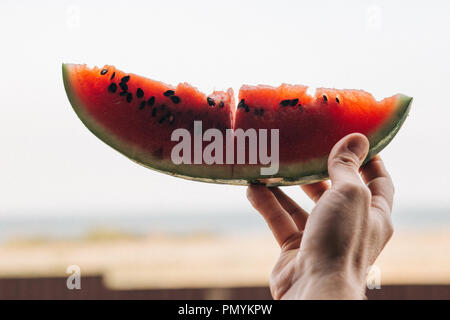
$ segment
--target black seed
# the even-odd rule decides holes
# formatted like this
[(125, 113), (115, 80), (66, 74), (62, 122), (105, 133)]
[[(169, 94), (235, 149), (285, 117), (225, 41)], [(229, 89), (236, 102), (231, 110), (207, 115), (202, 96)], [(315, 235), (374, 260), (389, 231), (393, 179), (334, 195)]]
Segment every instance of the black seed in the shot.
[(120, 96), (124, 96), (128, 94), (129, 93), (125, 91), (121, 91), (119, 94)]
[(222, 101), (220, 101), (219, 106), (221, 108), (225, 107), (224, 106), (224, 102)]
[(213, 98), (209, 97), (207, 97), (207, 102), (209, 106), (213, 107), (215, 106), (215, 102)]
[(104, 70), (101, 70), (100, 74), (103, 75), (104, 75), (109, 71), (106, 69), (102, 69)]
[(119, 84), (120, 88), (124, 91), (127, 91), (128, 89), (128, 87), (126, 83), (120, 82)]
[(171, 110), (167, 111), (167, 114), (159, 120), (159, 123), (163, 123), (167, 118), (169, 121), (170, 124), (170, 120), (171, 118), (173, 123), (173, 117), (172, 112), (169, 111)]
[(157, 108), (154, 108), (152, 111), (152, 117), (155, 117), (156, 115)]
[(328, 100), (327, 96), (324, 94), (323, 97), (324, 101), (327, 102)]
[(112, 93), (115, 93), (117, 91), (117, 87), (116, 83), (111, 83), (108, 87), (108, 91)]
[(136, 92), (136, 97), (138, 98), (142, 98), (144, 95), (144, 91), (140, 88), (138, 88)]
[(290, 102), (292, 101), (288, 100), (283, 100), (280, 102), (280, 106), (284, 107), (290, 105)]
[(127, 102), (131, 102), (132, 100), (132, 94), (131, 93), (127, 93), (126, 100)]
[(338, 97), (336, 97), (336, 101), (339, 105), (340, 102)]
[(153, 95), (152, 97), (148, 99), (147, 103), (149, 106), (153, 106), (155, 102), (155, 98)]
[(243, 99), (239, 102), (238, 107), (238, 109), (244, 108), (245, 110), (245, 112), (249, 112), (249, 106), (245, 104), (245, 100)]
[(114, 71), (110, 79), (111, 80), (113, 80), (115, 76), (115, 72)]
[(173, 95), (175, 96), (170, 96), (170, 100), (171, 99), (173, 103), (177, 104), (182, 101), (181, 100), (178, 96)]
[(127, 76), (125, 76), (121, 79), (121, 83), (125, 83), (124, 84), (129, 81), (130, 77), (128, 74)]
[(258, 109), (255, 109), (254, 112), (255, 115), (262, 116), (264, 113), (264, 109), (262, 108)]
[(146, 101), (144, 100), (145, 101), (141, 101), (139, 108), (140, 110), (144, 109), (144, 108), (146, 105)]
[(173, 124), (174, 120), (174, 116), (172, 115), (170, 115), (169, 118), (169, 124)]
[(167, 96), (171, 96), (175, 94), (176, 93), (172, 90), (168, 90), (164, 92), (163, 95), (169, 97)]
[(294, 106), (298, 103), (299, 99), (295, 98), (294, 100), (293, 98), (290, 102), (290, 106)]
[(245, 100), (244, 99), (240, 100), (240, 101), (237, 108), (239, 109), (244, 108), (248, 108), (245, 103)]

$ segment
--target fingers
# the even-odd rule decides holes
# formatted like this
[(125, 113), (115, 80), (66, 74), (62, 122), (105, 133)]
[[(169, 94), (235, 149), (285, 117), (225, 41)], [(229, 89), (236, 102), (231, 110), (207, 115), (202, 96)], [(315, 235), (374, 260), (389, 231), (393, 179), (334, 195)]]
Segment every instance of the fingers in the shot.
[(289, 249), (290, 246), (298, 247), (301, 235), (295, 223), (288, 213), (277, 200), (275, 196), (267, 187), (260, 185), (250, 185), (247, 190), (247, 197), (254, 208), (262, 215), (272, 232), (280, 247)]
[(357, 133), (348, 135), (339, 141), (332, 149), (328, 159), (328, 168), (329, 174), (333, 187), (344, 184), (363, 185), (358, 172), (358, 169), (368, 153), (369, 143), (367, 139), (364, 135)]
[(394, 193), (394, 188), (392, 180), (387, 170), (386, 169), (382, 160), (379, 156), (375, 156), (374, 158), (361, 168), (361, 174), (365, 183), (366, 183), (372, 194), (372, 206), (381, 210), (388, 215), (390, 215), (392, 209)]
[(315, 183), (306, 185), (301, 185), (302, 190), (315, 202), (317, 202), (325, 191), (330, 188), (329, 187), (329, 183), (326, 181), (323, 181)]
[(309, 215), (306, 211), (302, 208), (293, 200), (283, 192), (280, 188), (276, 187), (272, 187), (268, 189), (275, 195), (275, 196), (278, 201), (285, 210), (289, 213), (297, 227), (299, 231), (302, 231), (304, 228)]

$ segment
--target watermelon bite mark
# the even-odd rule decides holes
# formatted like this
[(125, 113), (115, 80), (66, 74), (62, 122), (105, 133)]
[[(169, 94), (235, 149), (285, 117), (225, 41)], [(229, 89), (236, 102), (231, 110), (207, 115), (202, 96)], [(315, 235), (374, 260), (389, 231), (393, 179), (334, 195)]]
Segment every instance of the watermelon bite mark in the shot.
[[(311, 96), (306, 86), (284, 84), (278, 87), (242, 85), (238, 98), (239, 104), (235, 107), (233, 90), (215, 91), (207, 96), (185, 82), (175, 87), (136, 75), (125, 73), (111, 66), (89, 68), (85, 65), (63, 64), (63, 78), (68, 97), (75, 111), (87, 128), (103, 141), (132, 160), (145, 166), (168, 174), (198, 181), (244, 185), (252, 183), (265, 183), (269, 185), (284, 185), (309, 183), (327, 178), (327, 157), (333, 145), (348, 133), (358, 132), (368, 136), (370, 149), (366, 162), (380, 151), (391, 141), (402, 125), (409, 111), (412, 98), (400, 94), (378, 101), (370, 94), (361, 90), (341, 90), (320, 88)], [(279, 171), (271, 176), (261, 176), (261, 165), (243, 164), (192, 164), (174, 164), (171, 159), (171, 151), (178, 141), (171, 141), (172, 132), (176, 129), (187, 129), (194, 137), (194, 121), (201, 121), (203, 132), (211, 128), (218, 129), (225, 138), (227, 129), (256, 129), (279, 129)], [(210, 142), (203, 141), (202, 151)], [(224, 143), (223, 150), (224, 157), (226, 152)]]

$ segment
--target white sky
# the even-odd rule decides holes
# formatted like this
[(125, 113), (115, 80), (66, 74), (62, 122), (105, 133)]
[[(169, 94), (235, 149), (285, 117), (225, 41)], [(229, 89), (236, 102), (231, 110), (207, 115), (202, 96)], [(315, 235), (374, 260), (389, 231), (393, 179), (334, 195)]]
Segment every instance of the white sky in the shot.
[[(64, 92), (61, 74), (61, 62), (87, 63), (92, 65), (115, 64), (118, 68), (174, 84), (187, 80), (206, 92), (233, 87), (236, 92), (241, 84), (279, 84), (283, 82), (342, 88), (361, 88), (381, 97), (401, 92), (414, 97), (412, 111), (400, 133), (382, 154), (394, 178), (397, 189), (396, 207), (450, 207), (449, 186), (450, 174), (447, 168), (450, 157), (450, 101), (446, 94), (450, 92), (450, 1), (438, 1), (335, 1), (116, 1), (2, 1), (0, 5), (0, 105), (0, 141), (2, 150), (0, 161), (0, 215), (105, 214), (119, 210), (149, 214), (165, 211), (210, 213), (243, 210), (251, 210), (245, 198), (245, 188), (191, 182), (156, 173), (133, 163), (100, 141), (85, 128), (72, 110)], [(288, 187), (287, 191), (308, 208), (312, 206), (296, 187)]]

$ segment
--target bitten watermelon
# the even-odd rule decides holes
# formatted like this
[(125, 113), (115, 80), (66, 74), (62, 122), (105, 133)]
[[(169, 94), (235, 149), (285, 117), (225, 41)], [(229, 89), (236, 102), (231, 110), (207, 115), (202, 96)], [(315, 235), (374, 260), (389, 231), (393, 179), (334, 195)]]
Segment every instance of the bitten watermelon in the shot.
[[(369, 93), (359, 90), (317, 89), (314, 96), (308, 95), (306, 86), (284, 84), (278, 87), (264, 86), (244, 86), (240, 89), (237, 108), (235, 107), (233, 90), (216, 91), (207, 96), (188, 84), (182, 83), (175, 87), (133, 74), (125, 73), (112, 66), (89, 68), (85, 65), (63, 64), (63, 76), (66, 92), (75, 111), (87, 128), (103, 141), (129, 158), (145, 166), (168, 174), (198, 181), (244, 185), (252, 183), (265, 183), (269, 185), (284, 185), (309, 183), (327, 178), (327, 157), (334, 144), (349, 133), (358, 132), (367, 136), (370, 142), (370, 150), (366, 161), (383, 149), (397, 133), (408, 114), (412, 98), (400, 94), (378, 101)], [(239, 163), (236, 135), (228, 135), (239, 130), (244, 133), (251, 128), (261, 133), (266, 128), (269, 136), (272, 129), (278, 129), (278, 147), (279, 159), (276, 172), (266, 175), (261, 173), (262, 163), (250, 164), (250, 154), (254, 151), (260, 155), (261, 144), (254, 149), (245, 144), (245, 164)], [(182, 129), (193, 138), (188, 142), (193, 153), (187, 154), (184, 149), (180, 154), (186, 161), (175, 164), (171, 154), (180, 141), (172, 141), (172, 135), (176, 129)], [(219, 143), (211, 153), (216, 161), (212, 165), (196, 156), (211, 147), (212, 142)], [(215, 129), (215, 133), (223, 136), (206, 139), (198, 136), (209, 129)], [(274, 145), (268, 137), (268, 151)], [(225, 142), (231, 141), (233, 145), (230, 151)], [(200, 122), (202, 131), (197, 131)], [(224, 161), (218, 161), (220, 155)]]

